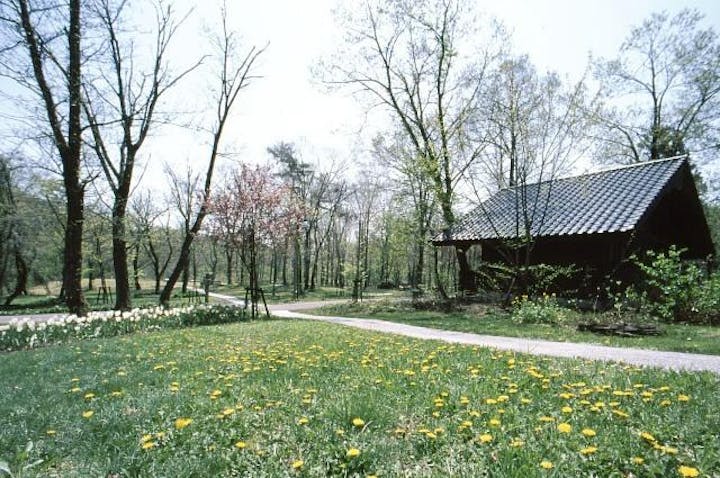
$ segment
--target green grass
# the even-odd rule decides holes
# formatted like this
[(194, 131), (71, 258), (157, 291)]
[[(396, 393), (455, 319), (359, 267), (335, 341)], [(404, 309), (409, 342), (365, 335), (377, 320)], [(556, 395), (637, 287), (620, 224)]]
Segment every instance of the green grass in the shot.
[[(348, 289), (329, 287), (318, 287), (313, 290), (308, 290), (299, 296), (298, 300), (303, 301), (320, 301), (338, 299), (349, 299), (352, 295), (352, 289)], [(296, 302), (296, 297), (291, 286), (276, 286), (273, 294), (273, 287), (269, 284), (264, 284), (262, 288), (268, 303), (281, 303)], [(246, 290), (244, 285), (233, 285), (212, 286), (211, 292), (229, 295), (241, 298), (245, 297)], [(387, 297), (401, 297), (407, 295), (407, 293), (399, 290), (388, 290), (370, 289), (363, 292), (363, 298), (369, 299)]]
[[(696, 467), (705, 477), (720, 474), (720, 401), (718, 376), (707, 373), (672, 373), (597, 362), (550, 359), (366, 332), (323, 323), (277, 320), (126, 336), (1, 355), (0, 377), (0, 461), (6, 461), (14, 476), (159, 476), (178, 477), (201, 476), (416, 476), (455, 477), (680, 476), (680, 466)], [(596, 436), (583, 436), (582, 429), (592, 429)], [(351, 448), (360, 451), (357, 457), (347, 456)], [(540, 467), (543, 460), (553, 465), (547, 470)]]
[(720, 355), (720, 328), (716, 327), (680, 324), (660, 324), (664, 334), (659, 336), (631, 337), (603, 336), (588, 332), (579, 332), (576, 328), (577, 320), (586, 321), (595, 318), (592, 314), (575, 314), (568, 323), (552, 325), (544, 324), (517, 324), (511, 321), (508, 313), (497, 307), (487, 306), (481, 307), (474, 312), (456, 312), (418, 311), (407, 305), (383, 301), (378, 303), (346, 304), (330, 305), (307, 312), (322, 315), (335, 315), (362, 318), (373, 318), (432, 328), (490, 335), (542, 339), (555, 341), (596, 343), (604, 345)]
[[(0, 315), (17, 315), (51, 313), (62, 313), (67, 311), (65, 304), (54, 296), (35, 294), (17, 297), (10, 306), (0, 305)], [(132, 308), (141, 308), (154, 307), (159, 304), (159, 294), (154, 294), (151, 290), (132, 291)], [(204, 298), (201, 293), (190, 292), (183, 294), (177, 291), (171, 299), (170, 307), (176, 307), (204, 303)], [(106, 303), (97, 300), (97, 292), (85, 292), (85, 298), (89, 305), (91, 310), (97, 311), (112, 310), (115, 303), (115, 298), (113, 294)], [(211, 298), (212, 303), (217, 302)]]

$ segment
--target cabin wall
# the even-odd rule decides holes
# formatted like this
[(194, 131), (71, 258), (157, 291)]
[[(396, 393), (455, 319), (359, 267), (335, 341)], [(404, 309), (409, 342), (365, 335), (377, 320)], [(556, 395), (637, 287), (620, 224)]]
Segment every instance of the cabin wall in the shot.
[(635, 242), (635, 248), (641, 250), (665, 250), (671, 245), (687, 249), (686, 259), (703, 259), (715, 253), (706, 219), (691, 175), (679, 175), (673, 183), (668, 185), (667, 190), (641, 223)]
[[(581, 270), (569, 283), (561, 285), (568, 289), (576, 289), (583, 293), (594, 293), (598, 287), (603, 286), (608, 276), (624, 282), (633, 279), (633, 271), (625, 261), (630, 253), (628, 246), (632, 236), (628, 233), (580, 235), (545, 238), (537, 238), (530, 254), (530, 265), (545, 264), (565, 266), (574, 265)], [(482, 258), (486, 262), (513, 263), (507, 260), (511, 252), (500, 241), (488, 241), (483, 243)], [(524, 251), (520, 251), (520, 257), (524, 257)]]

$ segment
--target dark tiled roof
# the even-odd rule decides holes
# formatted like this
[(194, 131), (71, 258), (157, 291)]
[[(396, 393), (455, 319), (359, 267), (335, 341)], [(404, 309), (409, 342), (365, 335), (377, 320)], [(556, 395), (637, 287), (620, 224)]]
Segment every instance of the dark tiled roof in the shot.
[(682, 157), (652, 161), (605, 171), (500, 190), (459, 221), (450, 234), (438, 234), (432, 242), (465, 241), (516, 237), (524, 231), (523, 211), (527, 211), (532, 237), (623, 232), (633, 230), (666, 184), (675, 174), (686, 159)]

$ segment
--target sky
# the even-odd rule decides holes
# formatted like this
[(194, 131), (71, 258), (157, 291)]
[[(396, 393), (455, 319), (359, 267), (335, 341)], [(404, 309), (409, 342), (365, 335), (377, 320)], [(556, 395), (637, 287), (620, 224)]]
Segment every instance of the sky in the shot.
[[(264, 162), (268, 157), (265, 149), (281, 140), (298, 144), (304, 160), (329, 164), (332, 160), (350, 163), (364, 159), (362, 142), (372, 129), (363, 109), (348, 92), (328, 94), (313, 77), (311, 70), (322, 56), (333, 51), (341, 31), (332, 11), (338, 0), (228, 0), (232, 28), (240, 33), (244, 45), (268, 46), (257, 64), (256, 73), (263, 77), (253, 81), (240, 97), (225, 138), (226, 149), (236, 152), (233, 159), (254, 163)], [(652, 13), (664, 10), (674, 13), (685, 7), (696, 8), (706, 15), (705, 23), (720, 31), (720, 2), (709, 0), (676, 1), (668, 0), (477, 0), (477, 9), (500, 20), (511, 33), (515, 53), (527, 53), (540, 71), (551, 70), (571, 79), (578, 79), (588, 65), (588, 57), (613, 57), (632, 26), (639, 24)], [(187, 162), (196, 170), (204, 169), (207, 159), (207, 136), (184, 129), (166, 126), (156, 131), (145, 151), (147, 169), (142, 177), (144, 187), (159, 189), (166, 184), (162, 164), (169, 163), (173, 169), (184, 168)], [(174, 68), (179, 70), (207, 52), (209, 44), (206, 33), (214, 28), (219, 17), (215, 2), (204, 0), (176, 0), (173, 4), (177, 13), (192, 12), (180, 29), (171, 60)], [(166, 110), (199, 111), (208, 104), (208, 62), (171, 95)], [(150, 18), (149, 2), (138, 0), (133, 4), (139, 17)]]
[[(267, 159), (266, 147), (280, 141), (296, 142), (305, 160), (327, 162), (333, 159), (351, 162), (363, 159), (362, 137), (367, 136), (372, 128), (367, 122), (364, 110), (349, 93), (328, 94), (313, 78), (311, 69), (323, 55), (332, 52), (341, 28), (336, 22), (332, 12), (337, 0), (276, 0), (258, 1), (236, 0), (230, 4), (233, 24), (248, 44), (268, 45), (256, 70), (264, 77), (252, 83), (241, 100), (228, 140), (242, 161), (261, 162)], [(562, 76), (578, 80), (587, 67), (589, 55), (608, 58), (614, 56), (632, 27), (639, 24), (652, 13), (665, 10), (672, 14), (684, 7), (696, 8), (706, 15), (706, 23), (720, 30), (720, 1), (626, 0), (517, 0), (477, 1), (478, 10), (499, 19), (511, 33), (515, 52), (528, 54), (540, 71), (556, 71)], [(192, 150), (191, 144), (185, 144), (184, 151)], [(208, 15), (208, 9), (203, 6), (203, 14)], [(211, 25), (212, 15), (205, 20)]]

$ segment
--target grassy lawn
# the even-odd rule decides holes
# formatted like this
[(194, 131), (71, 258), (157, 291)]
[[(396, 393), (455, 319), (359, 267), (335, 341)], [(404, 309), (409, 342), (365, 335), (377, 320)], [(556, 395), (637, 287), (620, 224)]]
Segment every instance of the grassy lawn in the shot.
[[(25, 296), (20, 296), (9, 306), (0, 305), (0, 315), (16, 315), (50, 313), (62, 313), (67, 311), (65, 304), (56, 297), (38, 293)], [(155, 294), (150, 290), (132, 291), (132, 304), (134, 308), (156, 307), (159, 303), (159, 294)], [(180, 307), (188, 305), (204, 303), (204, 297), (201, 293), (189, 292), (183, 295), (179, 290), (174, 293), (170, 303), (170, 307)], [(114, 295), (105, 303), (97, 300), (97, 292), (86, 292), (86, 298), (91, 310), (99, 311), (106, 310), (112, 310), (115, 303)], [(217, 302), (211, 298), (212, 303)]]
[[(472, 312), (457, 312), (445, 313), (434, 311), (420, 311), (398, 303), (381, 302), (375, 303), (330, 305), (307, 312), (322, 315), (334, 315), (363, 318), (374, 318), (432, 328), (491, 335), (533, 338), (557, 341), (595, 343), (604, 345), (720, 355), (720, 328), (716, 327), (678, 324), (661, 324), (664, 334), (659, 336), (633, 337), (603, 336), (588, 332), (577, 332), (575, 321), (560, 325), (534, 324), (516, 324), (511, 321), (508, 313), (496, 307), (482, 307)], [(587, 314), (582, 315), (577, 314), (576, 320), (590, 320), (593, 315)]]
[[(299, 298), (300, 301), (318, 301), (351, 298), (353, 291), (349, 288), (345, 289), (329, 287), (318, 287), (314, 290), (309, 290), (304, 292)], [(276, 286), (273, 294), (272, 285), (267, 284), (262, 287), (267, 303), (280, 303), (295, 302), (296, 298), (292, 288), (287, 286)], [(245, 298), (245, 286), (235, 285), (223, 285), (221, 286), (213, 286), (210, 291), (222, 294), (231, 295), (240, 298)], [(371, 289), (363, 292), (363, 298), (403, 297), (407, 295), (407, 292), (395, 290), (385, 290)]]
[(372, 476), (498, 477), (637, 476), (717, 476), (720, 471), (720, 398), (718, 377), (707, 373), (672, 373), (604, 363), (549, 359), (471, 347), (420, 341), (313, 322), (276, 320), (125, 336), (2, 355), (0, 374), (0, 461), (5, 461), (14, 476), (175, 476)]

